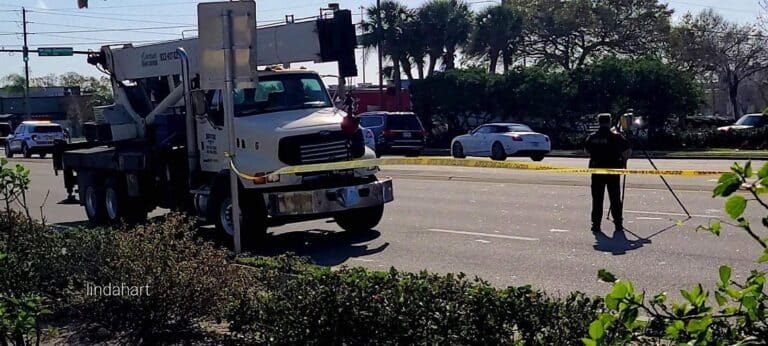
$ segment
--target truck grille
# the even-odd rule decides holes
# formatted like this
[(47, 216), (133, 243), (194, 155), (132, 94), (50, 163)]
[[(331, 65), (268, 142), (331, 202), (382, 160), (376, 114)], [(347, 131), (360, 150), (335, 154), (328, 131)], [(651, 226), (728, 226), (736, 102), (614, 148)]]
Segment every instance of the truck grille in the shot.
[(292, 165), (311, 164), (344, 161), (361, 157), (364, 153), (364, 144), (362, 134), (359, 130), (352, 138), (345, 137), (341, 131), (335, 131), (335, 132), (304, 135), (287, 137), (280, 140), (279, 147), (279, 160), (287, 164)]

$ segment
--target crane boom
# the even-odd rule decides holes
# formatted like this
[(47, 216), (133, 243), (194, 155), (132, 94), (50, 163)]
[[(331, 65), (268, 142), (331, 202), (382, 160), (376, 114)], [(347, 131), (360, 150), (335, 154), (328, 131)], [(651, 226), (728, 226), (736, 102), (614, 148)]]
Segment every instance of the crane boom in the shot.
[[(337, 10), (332, 17), (261, 27), (257, 29), (257, 64), (263, 66), (301, 62), (313, 62), (317, 63), (339, 61), (340, 75), (344, 77), (357, 75), (354, 53), (356, 45), (355, 28), (351, 21), (351, 12), (347, 10)], [(89, 58), (89, 62), (100, 65), (108, 71), (119, 81), (181, 74), (181, 68), (177, 48), (182, 48), (189, 53), (189, 73), (195, 76), (199, 71), (198, 37), (137, 46), (129, 44), (120, 47), (104, 46), (99, 54)]]

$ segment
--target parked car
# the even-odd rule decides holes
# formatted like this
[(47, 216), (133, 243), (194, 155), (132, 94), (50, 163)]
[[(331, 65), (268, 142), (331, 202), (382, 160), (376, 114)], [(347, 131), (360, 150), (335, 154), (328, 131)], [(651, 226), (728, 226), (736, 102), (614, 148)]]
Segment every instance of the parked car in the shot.
[(30, 158), (33, 154), (37, 154), (42, 158), (52, 152), (55, 140), (65, 140), (65, 136), (63, 128), (58, 124), (45, 121), (26, 121), (19, 125), (12, 135), (8, 137), (5, 146), (6, 157), (12, 158), (15, 153), (20, 153), (26, 158)]
[(372, 130), (376, 139), (376, 149), (377, 155), (395, 153), (402, 153), (408, 155), (418, 155), (424, 148), (426, 144), (426, 132), (420, 120), (414, 113), (408, 112), (367, 112), (360, 115), (362, 127)]
[(549, 137), (543, 134), (535, 132), (526, 125), (514, 123), (493, 123), (479, 126), (468, 134), (456, 137), (451, 143), (452, 155), (456, 158), (463, 158), (469, 156), (475, 156), (490, 157), (495, 160), (504, 160), (509, 156), (526, 156), (535, 161), (542, 161), (551, 150), (551, 143)]
[(0, 144), (2, 144), (6, 143), (8, 136), (10, 136), (13, 131), (11, 124), (5, 122), (1, 122), (3, 123), (0, 123)]
[(752, 114), (747, 114), (743, 116), (734, 124), (717, 128), (720, 131), (735, 131), (751, 129), (756, 128), (760, 128), (768, 125), (768, 116), (758, 113), (754, 113)]
[(374, 132), (370, 129), (366, 128), (363, 128), (364, 136), (364, 140), (365, 146), (369, 148), (374, 151), (376, 150), (376, 140)]

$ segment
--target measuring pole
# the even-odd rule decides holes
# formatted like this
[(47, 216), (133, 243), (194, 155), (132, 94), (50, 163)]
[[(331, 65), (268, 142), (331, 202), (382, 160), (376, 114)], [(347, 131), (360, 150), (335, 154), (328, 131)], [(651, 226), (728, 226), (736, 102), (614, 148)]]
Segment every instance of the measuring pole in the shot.
[[(228, 133), (228, 150), (231, 156), (230, 161), (236, 164), (236, 138), (233, 95), (234, 91), (234, 75), (233, 71), (234, 67), (233, 55), (232, 14), (232, 10), (226, 10), (222, 17), (224, 32), (223, 40), (224, 44), (225, 69), (224, 92), (223, 99), (225, 126)], [(235, 253), (241, 253), (242, 248), (241, 239), (241, 222), (242, 218), (240, 210), (239, 199), (239, 178), (232, 167), (230, 167), (230, 190), (232, 209), (232, 219), (234, 231), (233, 237)]]
[(22, 11), (23, 33), (23, 39), (24, 43), (23, 50), (23, 59), (25, 67), (25, 76), (24, 99), (24, 104), (26, 119), (30, 119), (31, 107), (29, 97), (29, 52), (27, 36), (27, 30), (26, 10), (23, 6)]

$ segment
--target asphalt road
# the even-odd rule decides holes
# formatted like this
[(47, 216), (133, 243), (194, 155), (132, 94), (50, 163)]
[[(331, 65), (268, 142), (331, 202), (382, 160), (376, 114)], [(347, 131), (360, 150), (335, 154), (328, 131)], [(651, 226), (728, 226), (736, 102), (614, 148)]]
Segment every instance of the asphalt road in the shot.
[[(729, 264), (735, 267), (734, 276), (743, 278), (755, 267), (760, 248), (743, 232), (727, 226), (720, 238), (694, 229), (714, 218), (723, 217), (723, 200), (711, 198), (711, 191), (718, 177), (696, 178), (669, 178), (669, 182), (694, 217), (690, 221), (657, 176), (629, 176), (626, 194), (626, 238), (614, 237), (611, 222), (604, 222), (605, 234), (595, 237), (589, 231), (589, 176), (492, 169), (400, 166), (384, 167), (380, 175), (395, 178), (395, 201), (387, 206), (384, 219), (376, 230), (359, 234), (344, 234), (333, 222), (319, 221), (290, 225), (272, 229), (272, 235), (259, 254), (268, 255), (292, 252), (309, 257), (318, 264), (332, 266), (362, 266), (383, 271), (392, 266), (407, 271), (461, 272), (487, 280), (499, 286), (531, 284), (557, 294), (578, 290), (593, 294), (603, 294), (610, 287), (597, 281), (596, 274), (601, 267), (635, 282), (637, 287), (653, 292), (663, 291), (674, 292), (701, 282), (712, 286), (716, 282), (718, 265)], [(85, 220), (81, 206), (56, 204), (66, 197), (61, 178), (53, 175), (50, 160), (32, 159), (13, 159), (31, 169), (31, 207), (37, 217), (46, 194), (50, 194), (42, 210), (48, 222), (66, 224)], [(654, 160), (660, 169), (727, 170), (732, 162), (715, 160)], [(545, 163), (577, 167), (587, 166), (584, 159), (548, 158)], [(760, 209), (751, 207), (747, 213), (759, 226)], [(629, 168), (651, 168), (647, 161), (632, 160)]]

